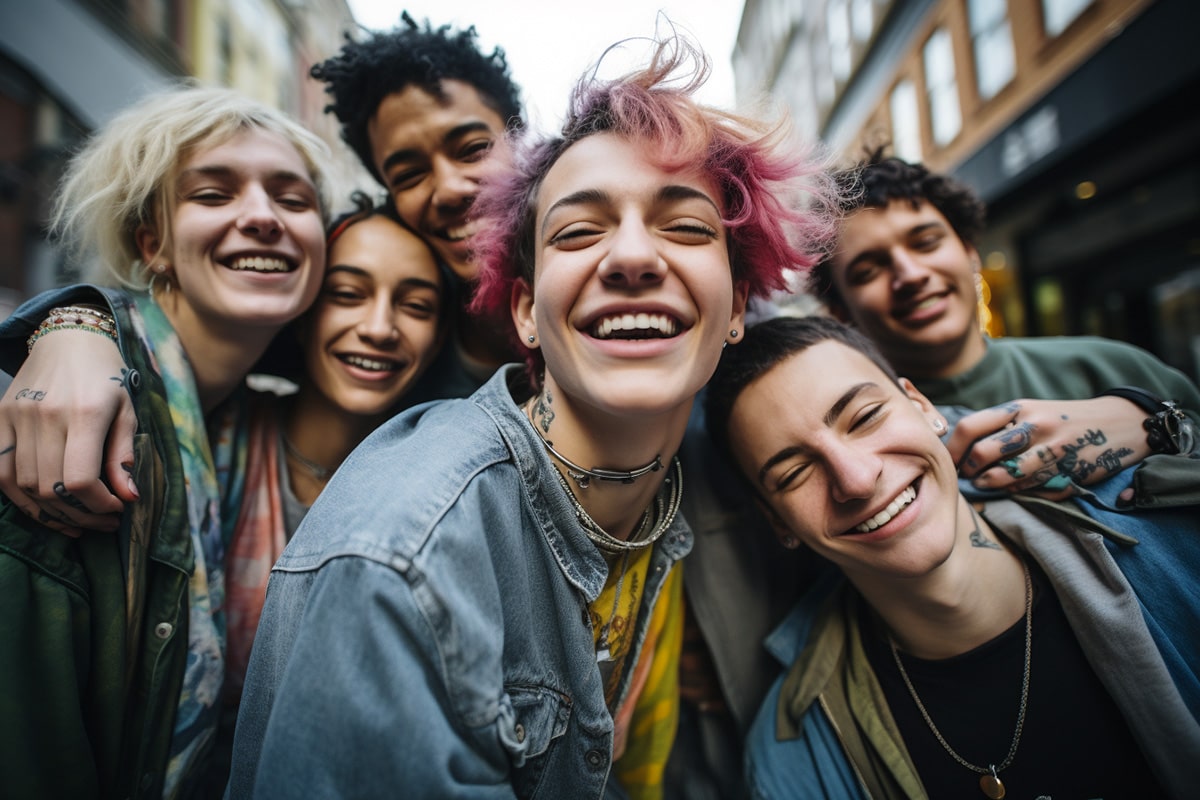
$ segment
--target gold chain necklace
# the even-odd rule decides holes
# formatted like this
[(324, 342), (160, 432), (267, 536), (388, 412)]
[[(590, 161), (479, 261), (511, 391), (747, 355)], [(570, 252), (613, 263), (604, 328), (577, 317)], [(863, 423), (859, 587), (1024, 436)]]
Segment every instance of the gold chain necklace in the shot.
[(931, 718), (920, 698), (903, 665), (894, 639), (889, 636), (892, 655), (902, 678), (920, 713), (937, 740), (956, 762), (981, 775), (979, 784), (984, 795), (993, 800), (1002, 800), (1007, 790), (997, 774), (1011, 765), (1018, 747), (1026, 714), (1031, 664), (1032, 618), (1032, 607), (1033, 591), (1029, 566), (1023, 561), (1026, 596), (1025, 611), (1025, 649), (1023, 678), (1019, 713), (1012, 741), (1008, 752), (1001, 765), (989, 764), (988, 768), (983, 768), (966, 761), (948, 744)]

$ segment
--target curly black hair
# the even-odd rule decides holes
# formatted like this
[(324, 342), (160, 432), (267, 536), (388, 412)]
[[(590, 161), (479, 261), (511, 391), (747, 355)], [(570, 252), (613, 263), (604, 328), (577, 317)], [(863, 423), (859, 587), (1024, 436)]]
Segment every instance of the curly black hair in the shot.
[(449, 24), (434, 28), (427, 19), (421, 27), (406, 11), (400, 17), (404, 24), (386, 32), (372, 32), (365, 39), (356, 40), (347, 32), (346, 43), (338, 54), (312, 67), (310, 75), (326, 84), (326, 91), (333, 99), (324, 111), (334, 113), (342, 127), (342, 136), (370, 173), (383, 182), (374, 166), (367, 127), (383, 99), (413, 84), (439, 100), (446, 98), (441, 84), (445, 79), (458, 80), (475, 87), (484, 103), (498, 113), (509, 128), (522, 128), (520, 90), (512, 80), (504, 51), (496, 46), (489, 55), (479, 51), (475, 26), (455, 31)]
[[(963, 243), (973, 247), (984, 229), (986, 206), (972, 188), (948, 175), (933, 173), (924, 165), (907, 162), (895, 157), (884, 157), (882, 147), (869, 153), (865, 160), (848, 168), (835, 171), (832, 176), (841, 198), (841, 212), (847, 214), (866, 208), (885, 208), (892, 200), (907, 200), (915, 210), (923, 200), (928, 202), (941, 213)], [(807, 290), (830, 305), (841, 305), (841, 299), (832, 281), (831, 256), (827, 256), (809, 272)]]

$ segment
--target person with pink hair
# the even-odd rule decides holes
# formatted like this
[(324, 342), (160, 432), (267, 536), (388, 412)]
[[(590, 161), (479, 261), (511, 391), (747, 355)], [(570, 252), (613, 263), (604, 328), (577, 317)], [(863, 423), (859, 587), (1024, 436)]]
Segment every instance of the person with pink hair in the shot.
[[(482, 264), (475, 309), (485, 315), (507, 314), (528, 364), (507, 366), (471, 397), (413, 408), (386, 423), (353, 452), (322, 493), (274, 570), (246, 680), (236, 735), (230, 797), (270, 794), (392, 796), (402, 786), (423, 796), (657, 797), (675, 732), (683, 609), (679, 560), (691, 549), (692, 533), (678, 511), (685, 486), (677, 456), (696, 395), (712, 375), (723, 347), (740, 342), (747, 299), (784, 286), (787, 271), (807, 267), (830, 224), (818, 166), (791, 151), (780, 129), (705, 108), (692, 97), (707, 72), (707, 58), (678, 36), (656, 43), (648, 67), (614, 81), (587, 78), (577, 86), (561, 136), (514, 143), (512, 164), (483, 190), (475, 205), (488, 222), (475, 237)], [(805, 191), (817, 205), (790, 202)]]

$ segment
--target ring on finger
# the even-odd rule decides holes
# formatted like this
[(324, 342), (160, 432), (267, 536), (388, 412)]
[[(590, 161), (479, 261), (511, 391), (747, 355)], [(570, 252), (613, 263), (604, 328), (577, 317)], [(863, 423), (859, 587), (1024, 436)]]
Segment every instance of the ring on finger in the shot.
[(54, 484), (53, 490), (58, 497), (73, 508), (81, 510), (87, 510), (86, 505), (66, 489), (64, 482), (60, 481)]

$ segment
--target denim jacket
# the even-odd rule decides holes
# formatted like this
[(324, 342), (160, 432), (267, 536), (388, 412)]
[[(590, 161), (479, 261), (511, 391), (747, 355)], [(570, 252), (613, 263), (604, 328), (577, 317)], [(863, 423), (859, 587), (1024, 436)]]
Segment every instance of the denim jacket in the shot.
[[(507, 366), (470, 398), (416, 406), (385, 424), (356, 448), (325, 489), (274, 568), (252, 655), (236, 731), (229, 796), (480, 797), (595, 798), (605, 796), (612, 757), (614, 723), (605, 703), (587, 608), (604, 586), (607, 564), (584, 532), (538, 436), (517, 406), (510, 388), (524, 381), (521, 367)], [(633, 641), (640, 652), (653, 604), (672, 565), (689, 551), (693, 537), (679, 517), (654, 547)], [(628, 692), (630, 668), (618, 693)]]

